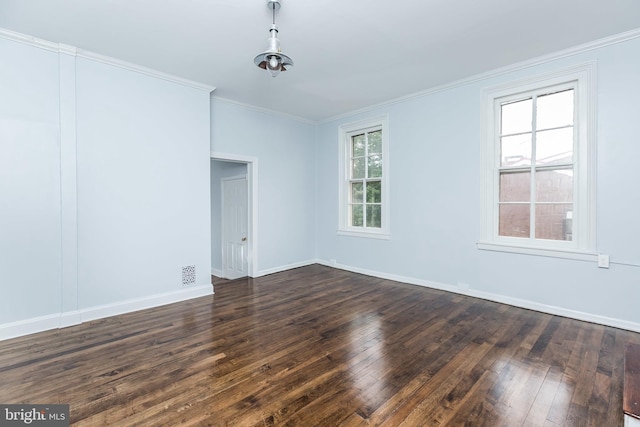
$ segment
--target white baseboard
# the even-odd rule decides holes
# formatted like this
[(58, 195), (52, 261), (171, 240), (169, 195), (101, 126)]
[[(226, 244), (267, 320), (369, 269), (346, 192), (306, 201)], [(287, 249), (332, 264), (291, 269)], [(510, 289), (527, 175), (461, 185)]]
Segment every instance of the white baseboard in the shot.
[(200, 285), (186, 288), (176, 291), (113, 303), (89, 308), (81, 310), (81, 314), (82, 322), (89, 321), (112, 316), (164, 305), (199, 297), (213, 294), (213, 289), (211, 285)]
[(420, 279), (381, 272), (338, 264), (334, 262), (323, 260), (316, 260), (318, 264), (375, 277), (441, 290), (500, 303), (545, 313), (618, 328), (640, 333), (640, 324), (635, 322), (588, 313), (557, 306), (549, 305), (503, 295), (470, 289), (463, 289), (457, 286), (428, 281)]
[[(70, 326), (88, 321), (177, 302), (213, 294), (213, 287), (208, 284), (176, 291), (89, 308), (77, 311), (42, 316), (4, 324), (0, 324), (0, 340), (4, 340), (47, 330)], [(319, 259), (306, 261), (269, 269), (262, 270), (254, 277), (259, 277), (295, 268), (302, 267), (316, 263), (335, 268), (376, 277), (445, 291), (505, 304), (527, 309), (632, 331), (640, 333), (640, 324), (628, 321), (535, 302), (503, 295), (469, 289), (462, 289), (457, 286), (430, 281), (339, 264), (329, 261)]]
[(43, 331), (58, 328), (60, 324), (60, 314), (56, 313), (56, 314), (47, 315), (3, 324), (0, 325), (0, 340), (4, 340)]
[(272, 268), (259, 271), (254, 277), (259, 277), (280, 272), (292, 269), (306, 266), (314, 264), (319, 262), (314, 259), (310, 260), (294, 263)]
[(209, 285), (202, 285), (185, 288), (175, 291), (98, 306), (70, 312), (58, 313), (4, 324), (0, 324), (0, 340), (4, 340), (48, 330), (66, 327), (97, 319), (164, 305), (213, 294), (213, 287)]
[(81, 311), (73, 311), (69, 312), (63, 312), (60, 316), (60, 323), (58, 327), (62, 328), (75, 325), (82, 323), (82, 315)]
[(223, 273), (221, 269), (213, 268), (211, 270), (211, 274), (217, 277), (222, 277)]

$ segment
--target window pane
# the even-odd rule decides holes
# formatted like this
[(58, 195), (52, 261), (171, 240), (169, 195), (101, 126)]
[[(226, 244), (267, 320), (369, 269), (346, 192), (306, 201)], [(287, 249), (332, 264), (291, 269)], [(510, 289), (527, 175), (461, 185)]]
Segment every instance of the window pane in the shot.
[(532, 131), (532, 116), (533, 118), (532, 107), (533, 103), (531, 98), (501, 105), (501, 135), (520, 133)]
[(573, 128), (565, 128), (538, 132), (536, 138), (536, 165), (547, 165), (572, 163), (573, 159)]
[(531, 164), (532, 146), (532, 138), (530, 133), (526, 134), (501, 138), (501, 166), (505, 167), (520, 166), (527, 166)]
[(382, 131), (380, 130), (378, 131), (372, 132), (368, 134), (368, 154), (378, 154), (382, 153)]
[(530, 208), (529, 204), (510, 204), (508, 205), (500, 205), (499, 210), (499, 235), (502, 236), (519, 237), (530, 238)]
[(367, 205), (366, 207), (367, 221), (367, 227), (381, 228), (381, 205)]
[(367, 160), (364, 157), (360, 158), (356, 158), (352, 160), (351, 174), (351, 178), (354, 179), (360, 179), (365, 177), (365, 160)]
[(564, 126), (573, 125), (573, 119), (574, 91), (573, 89), (537, 97), (537, 129), (540, 130)]
[(381, 181), (374, 181), (372, 182), (367, 182), (366, 187), (366, 194), (367, 192), (366, 201), (368, 203), (381, 203)]
[(363, 205), (361, 204), (353, 204), (355, 205), (350, 205), (350, 222), (351, 226), (362, 227), (363, 225)]
[(559, 170), (553, 170), (536, 172), (536, 202), (573, 202), (573, 169), (561, 169)]
[(357, 183), (351, 183), (351, 202), (356, 203), (361, 203), (364, 201), (363, 198), (363, 185), (362, 181)]
[(373, 155), (368, 157), (368, 178), (377, 178), (382, 176), (382, 159), (381, 155)]
[(502, 172), (500, 175), (500, 187), (499, 202), (529, 202), (531, 198), (531, 172), (520, 172), (508, 173)]
[(536, 229), (535, 236), (538, 239), (563, 240), (572, 240), (572, 222), (573, 204), (536, 204), (535, 225)]
[(357, 135), (352, 137), (352, 157), (360, 157), (365, 155), (365, 136), (366, 135), (362, 134), (361, 135)]

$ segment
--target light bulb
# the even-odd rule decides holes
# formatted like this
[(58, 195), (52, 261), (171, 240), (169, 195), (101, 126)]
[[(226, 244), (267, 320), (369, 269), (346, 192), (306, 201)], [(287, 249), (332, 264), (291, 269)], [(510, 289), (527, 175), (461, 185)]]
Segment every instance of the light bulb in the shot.
[(275, 55), (271, 55), (268, 59), (267, 64), (267, 68), (271, 73), (272, 77), (276, 77), (279, 73), (281, 70), (281, 66), (279, 58)]

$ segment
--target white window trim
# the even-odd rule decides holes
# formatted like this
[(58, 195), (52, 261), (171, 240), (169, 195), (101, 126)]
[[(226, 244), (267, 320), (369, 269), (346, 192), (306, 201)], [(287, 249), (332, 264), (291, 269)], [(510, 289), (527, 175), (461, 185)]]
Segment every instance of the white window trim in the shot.
[[(576, 66), (537, 76), (484, 89), (482, 95), (481, 200), (481, 236), (477, 245), (478, 249), (590, 261), (597, 260), (595, 236), (596, 197), (596, 62), (589, 62)], [(570, 242), (514, 238), (498, 236), (497, 193), (498, 180), (497, 167), (500, 153), (496, 143), (496, 114), (495, 103), (496, 99), (522, 92), (534, 91), (545, 87), (568, 83), (576, 80), (576, 101), (578, 118), (574, 165), (575, 192), (574, 203), (574, 211), (580, 213), (574, 216), (575, 228), (574, 239)]]
[[(389, 135), (388, 116), (384, 115), (360, 121), (341, 125), (338, 129), (339, 151), (339, 222), (337, 234), (346, 236), (383, 239), (390, 239), (390, 199), (389, 194), (390, 190), (389, 181)], [(375, 127), (382, 127), (382, 176), (381, 185), (382, 191), (381, 202), (382, 228), (352, 227), (348, 226), (348, 191), (347, 187), (349, 180), (349, 163), (348, 165), (350, 142), (347, 134), (360, 130), (364, 130)]]

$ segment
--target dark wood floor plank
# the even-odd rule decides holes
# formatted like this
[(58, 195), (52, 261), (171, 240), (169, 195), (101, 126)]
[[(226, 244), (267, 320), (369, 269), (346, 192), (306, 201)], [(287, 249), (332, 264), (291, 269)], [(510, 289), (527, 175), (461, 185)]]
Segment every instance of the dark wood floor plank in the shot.
[[(572, 375), (575, 381), (575, 385), (568, 417), (569, 422), (576, 423), (580, 420), (588, 418), (587, 414), (592, 391), (594, 387), (594, 381), (596, 378), (598, 359), (604, 327), (597, 325), (589, 325), (589, 327), (582, 342), (577, 344), (574, 351), (579, 354), (579, 362), (574, 371), (568, 369), (570, 375)], [(589, 378), (583, 373), (590, 372)]]
[(627, 344), (625, 348), (624, 366), (623, 409), (625, 413), (636, 418), (640, 418), (640, 345), (632, 344)]
[(544, 425), (562, 377), (562, 372), (559, 368), (552, 366), (547, 370), (543, 381), (538, 391), (523, 423), (524, 426), (532, 426), (532, 427)]
[(73, 426), (193, 425), (230, 426), (460, 426), (622, 426), (623, 351), (626, 344), (640, 344), (639, 334), (449, 293), (319, 266), (314, 265), (254, 279), (215, 282), (215, 295), (0, 342), (0, 402), (5, 403), (70, 403)]
[(615, 335), (615, 340), (613, 345), (613, 349), (610, 354), (613, 360), (609, 394), (609, 402), (606, 419), (611, 420), (617, 419), (620, 426), (623, 422), (623, 414), (613, 409), (623, 406), (624, 365), (624, 349), (627, 344), (640, 344), (637, 340), (638, 334), (626, 331), (618, 331)]

